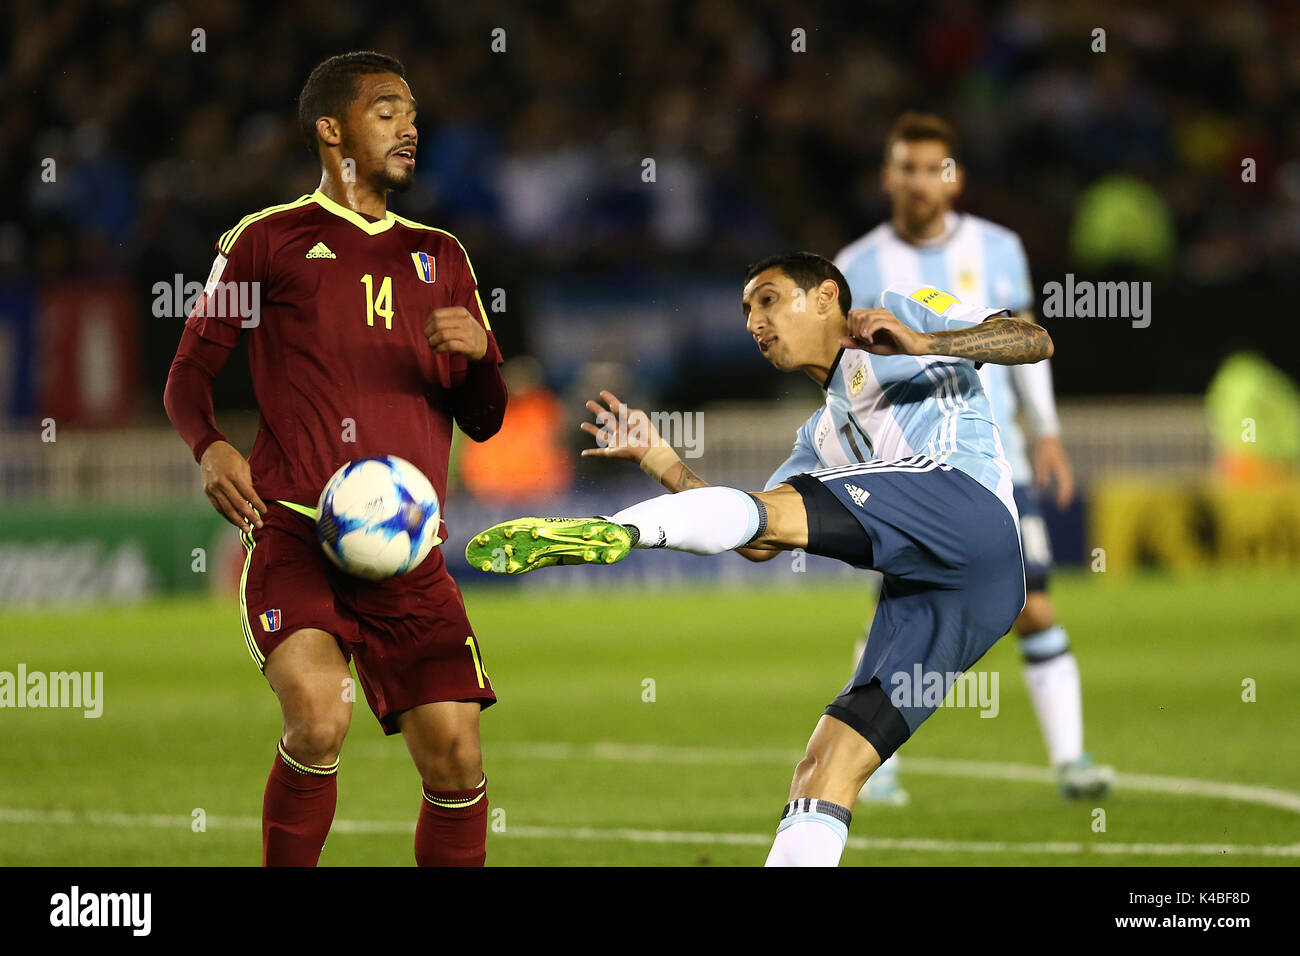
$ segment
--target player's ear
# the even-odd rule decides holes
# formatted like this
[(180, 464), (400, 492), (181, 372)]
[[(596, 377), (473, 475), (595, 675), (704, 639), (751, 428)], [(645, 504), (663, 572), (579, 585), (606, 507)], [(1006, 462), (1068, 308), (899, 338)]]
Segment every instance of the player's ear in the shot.
[(341, 124), (337, 119), (330, 117), (321, 117), (316, 120), (316, 130), (320, 139), (329, 146), (337, 146), (341, 141)]
[(817, 312), (819, 317), (825, 317), (834, 311), (838, 298), (838, 285), (833, 279), (825, 279), (818, 285), (817, 296)]

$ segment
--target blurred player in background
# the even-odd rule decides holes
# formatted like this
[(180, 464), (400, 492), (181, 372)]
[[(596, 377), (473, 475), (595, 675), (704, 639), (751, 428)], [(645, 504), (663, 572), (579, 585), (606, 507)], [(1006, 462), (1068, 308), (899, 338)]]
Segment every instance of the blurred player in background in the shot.
[[(892, 217), (840, 251), (835, 261), (852, 287), (855, 309), (875, 306), (885, 287), (897, 283), (926, 284), (949, 290), (965, 300), (1007, 307), (1031, 322), (1034, 297), (1025, 251), (1016, 233), (989, 221), (952, 209), (964, 183), (952, 126), (937, 116), (907, 112), (896, 121), (886, 141), (881, 183), (891, 202)], [(1048, 360), (1032, 364), (1008, 365), (984, 364), (979, 373), (1001, 433), (1004, 450), (1012, 469), (1015, 500), (1019, 513), (1028, 598), (1014, 626), (1025, 665), (1024, 676), (1062, 794), (1068, 798), (1097, 797), (1108, 791), (1114, 771), (1093, 764), (1084, 749), (1080, 675), (1066, 630), (1059, 624), (1046, 586), (1053, 558), (1037, 495), (1052, 486), (1058, 507), (1064, 508), (1074, 496), (1074, 478), (1060, 435)], [(868, 782), (862, 796), (869, 801), (906, 804), (894, 757)], [(1032, 466), (1016, 413), (1023, 408), (1033, 436)], [(867, 640), (864, 635), (854, 652), (860, 656)]]
[[(241, 619), (248, 650), (279, 698), (284, 726), (263, 799), (263, 865), (316, 865), (335, 812), (339, 755), (353, 712), (349, 660), (386, 735), (401, 732), (424, 783), (414, 854), (419, 865), (483, 865), (488, 804), (479, 743), (479, 711), (495, 701), (461, 597), (438, 548), (408, 574), (377, 583), (350, 577), (331, 566), (317, 542), (314, 507), (327, 480), (344, 462), (393, 453), (423, 470), (444, 501), (453, 422), (474, 440), (487, 440), (501, 425), (507, 398), (496, 347), (467, 255), (455, 236), (397, 216), (386, 208), (387, 194), (412, 185), (417, 147), (416, 105), (400, 62), (367, 51), (329, 58), (314, 69), (300, 94), (298, 122), (323, 171), (317, 192), (247, 216), (220, 238), (208, 286), (188, 318), (165, 390), (167, 412), (199, 462), (205, 490), (215, 509), (240, 529), (248, 553), (241, 583)], [(216, 429), (211, 385), (244, 329), (262, 422), (248, 461)], [(257, 308), (250, 317), (223, 306), (235, 287), (250, 289)]]

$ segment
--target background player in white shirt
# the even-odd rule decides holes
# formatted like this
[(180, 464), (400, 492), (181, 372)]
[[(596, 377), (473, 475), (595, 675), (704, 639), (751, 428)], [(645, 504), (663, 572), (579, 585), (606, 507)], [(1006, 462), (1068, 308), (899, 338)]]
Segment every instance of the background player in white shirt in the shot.
[[(855, 309), (875, 307), (887, 285), (924, 284), (948, 290), (966, 301), (1007, 308), (1032, 322), (1034, 295), (1024, 248), (1014, 231), (952, 208), (965, 183), (953, 129), (942, 118), (907, 112), (894, 124), (886, 143), (881, 183), (891, 202), (892, 217), (840, 251), (835, 261), (851, 287)], [(1062, 794), (1069, 798), (1096, 797), (1108, 791), (1114, 771), (1092, 764), (1083, 746), (1083, 723), (1079, 669), (1045, 586), (1052, 561), (1049, 541), (1038, 503), (1038, 491), (1053, 488), (1058, 507), (1065, 507), (1074, 495), (1074, 476), (1061, 441), (1048, 360), (1030, 365), (984, 365), (979, 373), (1001, 432), (1002, 446), (1012, 469), (1015, 499), (1019, 512), (1028, 594), (1025, 608), (1015, 622), (1028, 690), (1046, 743), (1050, 763), (1057, 769)], [(868, 782), (861, 796), (874, 802), (905, 803), (908, 797), (898, 782), (898, 758), (892, 758)], [(1016, 419), (1023, 409), (1034, 441), (1031, 450)], [(863, 638), (854, 654), (862, 654)]]

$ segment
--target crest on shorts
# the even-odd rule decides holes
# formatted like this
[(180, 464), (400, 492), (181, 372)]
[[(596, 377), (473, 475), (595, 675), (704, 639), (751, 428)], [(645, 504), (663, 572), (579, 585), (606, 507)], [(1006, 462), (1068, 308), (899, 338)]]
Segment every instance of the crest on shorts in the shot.
[(282, 624), (282, 617), (280, 609), (272, 609), (259, 614), (259, 619), (265, 632), (269, 633), (274, 632), (279, 630)]
[(412, 252), (411, 256), (418, 276), (424, 283), (434, 283), (436, 279), (436, 263), (434, 257), (425, 252)]

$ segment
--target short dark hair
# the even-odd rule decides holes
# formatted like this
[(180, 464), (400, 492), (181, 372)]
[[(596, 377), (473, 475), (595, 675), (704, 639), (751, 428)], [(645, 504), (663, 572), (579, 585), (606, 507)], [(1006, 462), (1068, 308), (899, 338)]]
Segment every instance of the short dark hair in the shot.
[(779, 268), (794, 281), (797, 286), (807, 291), (814, 289), (827, 279), (833, 280), (838, 286), (837, 300), (846, 317), (851, 307), (852, 299), (850, 287), (843, 274), (833, 262), (818, 254), (804, 251), (770, 256), (748, 266), (745, 277), (746, 283), (768, 269)]
[(343, 117), (359, 90), (358, 76), (391, 72), (405, 79), (405, 68), (399, 60), (373, 51), (357, 51), (330, 57), (319, 64), (311, 73), (301, 91), (298, 102), (298, 121), (308, 149), (315, 156), (319, 156), (316, 122), (322, 116)]
[(896, 142), (913, 142), (931, 140), (943, 142), (950, 156), (960, 162), (958, 137), (952, 125), (938, 115), (909, 111), (902, 114), (893, 124), (886, 139), (884, 153), (885, 162), (889, 161), (892, 148)]

